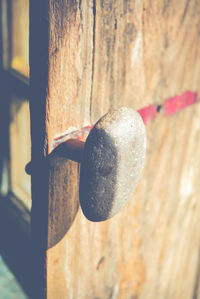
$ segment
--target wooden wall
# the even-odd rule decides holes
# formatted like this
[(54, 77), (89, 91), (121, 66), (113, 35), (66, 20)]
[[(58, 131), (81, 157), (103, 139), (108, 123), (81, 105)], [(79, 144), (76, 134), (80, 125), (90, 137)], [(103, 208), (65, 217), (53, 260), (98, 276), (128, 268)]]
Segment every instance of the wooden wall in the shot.
[[(47, 251), (42, 246), (43, 258), (42, 269), (46, 277), (42, 286), (44, 298), (103, 299), (193, 299), (200, 298), (200, 232), (199, 228), (200, 208), (200, 153), (200, 107), (198, 103), (172, 116), (164, 117), (161, 113), (154, 122), (147, 124), (147, 154), (145, 168), (135, 193), (124, 210), (112, 219), (101, 223), (92, 223), (85, 219), (78, 205), (78, 192), (79, 168), (75, 162), (60, 160), (52, 160), (48, 180), (48, 192), (41, 194), (39, 190), (45, 179), (38, 180), (34, 174), (32, 178), (33, 194), (33, 229), (36, 241), (40, 231), (35, 222), (46, 227)], [(200, 0), (158, 0), (123, 0), (78, 1), (46, 0), (42, 9), (38, 11), (40, 4), (36, 2), (31, 4), (31, 79), (32, 93), (31, 106), (33, 157), (37, 163), (44, 156), (51, 152), (53, 138), (64, 132), (71, 127), (80, 128), (87, 124), (94, 122), (111, 108), (125, 105), (138, 109), (153, 103), (162, 103), (165, 99), (189, 90), (200, 93)], [(34, 51), (33, 43), (37, 38), (37, 34), (41, 35), (40, 46), (48, 52)], [(46, 69), (41, 78), (40, 69)], [(41, 24), (44, 30), (38, 30)], [(39, 119), (37, 109), (41, 111)], [(37, 124), (41, 120), (41, 127)]]

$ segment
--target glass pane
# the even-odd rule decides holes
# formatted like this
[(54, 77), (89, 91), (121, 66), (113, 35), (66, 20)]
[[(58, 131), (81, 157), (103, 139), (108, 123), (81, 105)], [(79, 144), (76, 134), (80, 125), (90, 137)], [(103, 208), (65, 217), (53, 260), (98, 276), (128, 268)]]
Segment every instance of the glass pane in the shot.
[(29, 1), (27, 0), (11, 0), (11, 23), (12, 21), (11, 28), (11, 44), (12, 42), (11, 51), (11, 68), (12, 68), (18, 71), (24, 75), (28, 77), (29, 75)]
[(13, 98), (11, 105), (11, 112), (10, 135), (10, 155), (11, 159), (10, 163), (11, 181), (11, 190), (26, 206), (29, 210), (31, 207), (31, 185), (30, 176), (25, 173), (25, 167), (27, 163), (31, 160), (31, 150), (30, 127), (29, 105), (28, 101), (23, 101)]

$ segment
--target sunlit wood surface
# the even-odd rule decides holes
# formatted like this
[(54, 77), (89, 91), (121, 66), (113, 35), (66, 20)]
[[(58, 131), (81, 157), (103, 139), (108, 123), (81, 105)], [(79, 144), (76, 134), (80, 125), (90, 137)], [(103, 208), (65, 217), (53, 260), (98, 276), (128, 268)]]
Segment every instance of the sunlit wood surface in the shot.
[[(112, 219), (102, 223), (93, 223), (86, 220), (79, 209), (77, 213), (79, 171), (75, 162), (57, 160), (52, 162), (48, 179), (49, 185), (44, 193), (38, 191), (46, 183), (44, 179), (39, 180), (33, 173), (33, 226), (36, 241), (45, 222), (45, 212), (48, 208), (47, 243), (47, 252), (42, 248), (44, 255), (42, 269), (45, 276), (42, 292), (44, 298), (103, 299), (109, 298), (130, 299), (185, 299), (200, 298), (199, 281), (199, 264), (200, 234), (199, 230), (200, 206), (199, 200), (200, 188), (199, 180), (200, 172), (200, 128), (199, 124), (200, 106), (197, 104), (171, 117), (164, 117), (161, 113), (154, 122), (147, 125), (147, 154), (145, 168), (136, 191), (125, 209)], [(71, 127), (80, 128), (89, 123), (94, 122), (111, 108), (126, 105), (137, 109), (152, 103), (162, 103), (165, 99), (189, 90), (200, 92), (200, 1), (167, 1), (134, 0), (126, 1), (49, 1), (43, 5), (38, 16), (37, 3), (32, 3), (31, 41), (32, 97), (31, 102), (33, 157), (36, 161), (51, 152), (53, 138)], [(42, 54), (33, 47), (38, 35), (44, 37)], [(44, 29), (39, 32), (39, 26)]]

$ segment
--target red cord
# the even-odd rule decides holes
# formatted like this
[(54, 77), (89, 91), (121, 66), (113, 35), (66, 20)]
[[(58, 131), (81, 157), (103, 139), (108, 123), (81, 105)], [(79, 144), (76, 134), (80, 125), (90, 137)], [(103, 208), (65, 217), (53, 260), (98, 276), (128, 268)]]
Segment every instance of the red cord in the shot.
[[(140, 109), (139, 108), (138, 112), (141, 116), (145, 124), (150, 121), (154, 120), (156, 117), (158, 113), (163, 113), (164, 116), (166, 116), (174, 114), (183, 109), (189, 106), (198, 102), (198, 97), (197, 92), (187, 91), (180, 95), (179, 95), (166, 99), (162, 105), (154, 104), (148, 106)], [(53, 149), (54, 148), (56, 148), (59, 144), (68, 140), (69, 139), (76, 139), (84, 141), (87, 137), (90, 131), (93, 127), (94, 126), (85, 126), (87, 127), (83, 127), (79, 132), (78, 130), (70, 133), (69, 134), (65, 134), (54, 139)]]

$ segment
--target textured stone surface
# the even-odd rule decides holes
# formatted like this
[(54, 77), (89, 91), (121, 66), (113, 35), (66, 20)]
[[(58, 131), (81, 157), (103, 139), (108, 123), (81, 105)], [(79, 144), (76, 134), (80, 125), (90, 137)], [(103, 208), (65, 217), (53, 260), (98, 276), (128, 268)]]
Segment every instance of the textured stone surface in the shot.
[(101, 118), (96, 124), (92, 130), (86, 141), (81, 165), (80, 182), (80, 202), (84, 214), (90, 221), (103, 221), (113, 216), (123, 208), (131, 196), (137, 184), (144, 165), (146, 146), (145, 126), (138, 112), (130, 108), (122, 107), (120, 109), (110, 112)]

